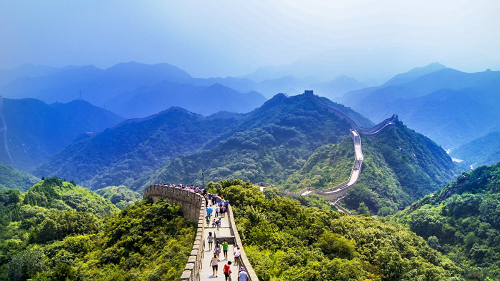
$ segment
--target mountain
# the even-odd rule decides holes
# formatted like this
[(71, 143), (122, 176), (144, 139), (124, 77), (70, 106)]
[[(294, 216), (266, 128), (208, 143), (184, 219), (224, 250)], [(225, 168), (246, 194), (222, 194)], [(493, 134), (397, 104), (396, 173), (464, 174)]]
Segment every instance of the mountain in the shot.
[[(455, 165), (445, 151), (431, 140), (405, 126), (401, 121), (397, 121), (395, 127), (386, 129), (378, 135), (373, 137), (367, 137), (361, 133), (364, 160), (362, 170), (357, 183), (350, 190), (341, 202), (347, 209), (361, 211), (362, 206), (367, 206), (371, 212), (386, 215), (404, 208), (425, 195), (437, 190), (448, 182), (457, 174)], [(329, 144), (321, 147), (316, 150), (301, 169), (288, 178), (284, 185), (285, 189), (298, 190), (309, 187), (320, 190), (335, 187), (348, 179), (351, 171), (354, 157), (352, 138), (347, 138), (337, 144)]]
[(450, 152), (451, 156), (459, 160), (464, 165), (468, 167), (478, 167), (484, 165), (491, 165), (500, 162), (500, 131), (496, 131), (490, 133), (485, 136), (471, 141)]
[(348, 93), (342, 99), (346, 104), (372, 120), (376, 121), (385, 118), (386, 114), (395, 113), (411, 127), (431, 138), (447, 149), (452, 149), (492, 131), (500, 126), (500, 97), (496, 94), (500, 88), (500, 71), (489, 71), (474, 73), (465, 73), (453, 69), (445, 68), (418, 77), (402, 84), (393, 84), (397, 81), (404, 81), (404, 79), (394, 79), (389, 85), (374, 88), (370, 88)]
[[(55, 103), (50, 105), (35, 99), (3, 99), (3, 106), (2, 111), (8, 129), (6, 133), (7, 145), (12, 161), (5, 157), (5, 152), (0, 154), (2, 162), (12, 162), (12, 166), (24, 170), (31, 170), (70, 143), (82, 134), (89, 134), (99, 132), (106, 128), (111, 127), (121, 122), (123, 118), (101, 108), (96, 107), (84, 101), (76, 100), (65, 104)], [(0, 147), (4, 148), (4, 139), (0, 138)]]
[(58, 69), (54, 67), (40, 65), (26, 64), (22, 65), (12, 69), (0, 69), (0, 88), (9, 84), (19, 78), (26, 77), (36, 77), (46, 75), (58, 71)]
[(360, 82), (353, 78), (343, 75), (338, 77), (333, 80), (325, 82), (319, 84), (311, 85), (309, 88), (314, 90), (314, 92), (321, 96), (325, 97), (331, 100), (342, 96), (349, 91), (358, 90), (366, 87), (366, 85)]
[(38, 182), (37, 178), (27, 173), (16, 169), (10, 166), (0, 162), (0, 190), (11, 189), (18, 189), (22, 191), (26, 190)]
[(132, 92), (128, 92), (118, 96), (107, 102), (109, 109), (121, 115), (128, 117), (146, 117), (157, 113), (167, 108), (174, 106), (181, 107), (193, 112), (207, 116), (220, 111), (226, 111), (242, 113), (248, 112), (263, 104), (266, 99), (260, 94), (256, 92), (251, 92), (243, 94), (220, 84), (215, 84), (208, 86), (194, 86), (190, 84), (181, 84), (164, 81), (154, 86), (148, 87), (142, 87)]
[(382, 86), (389, 86), (401, 84), (408, 82), (415, 79), (419, 77), (436, 71), (441, 70), (446, 68), (447, 67), (437, 62), (435, 62), (423, 67), (416, 67), (405, 73), (398, 74), (383, 84)]
[(431, 58), (428, 53), (424, 53), (417, 51), (398, 48), (383, 48), (365, 49), (343, 48), (335, 48), (305, 56), (288, 64), (262, 67), (243, 77), (259, 82), (268, 79), (275, 79), (290, 75), (302, 79), (313, 76), (320, 81), (327, 81), (335, 77), (343, 75), (355, 78), (365, 84), (370, 85), (380, 85), (394, 75), (424, 62), (435, 61), (435, 58)]
[[(151, 183), (160, 181), (202, 184), (201, 170), (206, 182), (232, 178), (236, 178), (258, 182), (264, 181), (276, 184), (282, 183), (290, 175), (301, 168), (314, 151), (320, 146), (330, 143), (337, 143), (349, 134), (350, 125), (331, 111), (331, 107), (320, 98), (309, 92), (300, 95), (288, 97), (280, 94), (267, 101), (264, 105), (248, 114), (232, 129), (208, 143), (203, 151), (174, 159), (158, 172), (151, 176), (147, 182)], [(353, 110), (343, 107), (345, 111), (353, 114)]]
[(252, 80), (244, 78), (234, 77), (227, 77), (223, 78), (219, 77), (211, 78), (193, 78), (189, 80), (189, 84), (197, 86), (203, 86), (207, 87), (216, 84), (220, 84), (237, 91), (241, 93), (246, 93), (258, 90), (258, 83)]
[[(146, 118), (126, 120), (113, 128), (107, 129), (101, 133), (73, 143), (62, 150), (37, 169), (34, 174), (44, 176), (56, 175), (77, 181), (81, 185), (95, 189), (110, 186), (141, 184), (142, 178), (159, 168), (172, 158), (181, 155), (191, 153), (201, 148), (208, 141), (227, 130), (237, 122), (238, 116), (233, 114), (221, 115), (221, 117), (204, 117), (180, 108), (174, 107), (155, 115)], [(165, 178), (160, 181), (165, 183)]]
[(122, 63), (106, 69), (100, 69), (93, 66), (85, 66), (62, 69), (56, 72), (37, 77), (26, 77), (20, 78), (0, 89), (0, 93), (6, 97), (11, 98), (34, 98), (42, 100), (48, 103), (59, 102), (68, 102), (80, 98), (98, 106), (102, 106), (108, 100), (125, 91), (132, 91), (142, 86), (149, 86), (154, 85), (164, 80), (175, 82), (180, 82), (189, 80), (191, 76), (182, 70), (176, 67), (165, 63), (150, 65), (133, 62)]
[(470, 172), (462, 174), (454, 181), (438, 191), (416, 202), (409, 207), (395, 215), (392, 220), (406, 225), (414, 232), (428, 241), (430, 246), (442, 252), (463, 269), (466, 280), (498, 280), (500, 276), (500, 261), (499, 257), (500, 243), (498, 239), (500, 235), (500, 164), (489, 166), (482, 166)]

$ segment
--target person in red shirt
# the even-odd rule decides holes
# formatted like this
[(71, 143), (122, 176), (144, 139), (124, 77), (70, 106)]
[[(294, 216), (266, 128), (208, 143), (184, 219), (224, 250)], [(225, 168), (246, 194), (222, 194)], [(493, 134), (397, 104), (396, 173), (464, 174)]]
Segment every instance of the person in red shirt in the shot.
[(225, 264), (223, 270), (225, 277), (225, 279), (226, 281), (230, 281), (231, 280), (230, 276), (231, 272), (231, 268), (230, 266), (232, 262), (230, 261), (228, 261), (226, 265)]

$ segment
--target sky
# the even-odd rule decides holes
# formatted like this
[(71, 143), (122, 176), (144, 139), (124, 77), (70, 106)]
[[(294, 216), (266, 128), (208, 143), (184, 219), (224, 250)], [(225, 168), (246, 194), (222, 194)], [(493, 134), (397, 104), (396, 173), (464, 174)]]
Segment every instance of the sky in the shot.
[(0, 5), (0, 69), (8, 69), (27, 63), (62, 67), (68, 65), (94, 65), (103, 69), (121, 62), (135, 61), (145, 63), (170, 63), (183, 69), (195, 77), (238, 76), (250, 73), (261, 67), (285, 65), (306, 61), (313, 74), (316, 62), (336, 69), (331, 75), (342, 74), (344, 66), (348, 75), (355, 76), (363, 64), (378, 64), (369, 69), (386, 69), (390, 72), (404, 71), (436, 61), (466, 72), (482, 71), (486, 69), (500, 70), (500, 0), (451, 1), (435, 0), (404, 1), (400, 0), (379, 0), (319, 1), (315, 0), (263, 1), (234, 0), (220, 1), (179, 1), (75, 0), (71, 1), (1, 0)]

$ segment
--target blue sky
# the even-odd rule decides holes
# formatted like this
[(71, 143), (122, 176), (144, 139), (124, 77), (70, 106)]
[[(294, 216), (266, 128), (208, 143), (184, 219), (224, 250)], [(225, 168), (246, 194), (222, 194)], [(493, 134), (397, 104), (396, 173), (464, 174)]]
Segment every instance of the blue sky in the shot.
[[(263, 66), (289, 64), (302, 60), (321, 61), (330, 59), (333, 65), (340, 58), (353, 54), (348, 50), (371, 53), (375, 50), (389, 50), (385, 54), (390, 56), (393, 48), (403, 53), (400, 63), (400, 71), (438, 61), (450, 67), (466, 71), (500, 70), (500, 1), (444, 1), (440, 0), (402, 1), (390, 0), (310, 1), (144, 1), (93, 1), (52, 1), (1, 0), (0, 5), (0, 35), (3, 39), (0, 48), (0, 69), (12, 68), (27, 63), (56, 66), (92, 64), (104, 68), (120, 62), (135, 61), (146, 63), (166, 62), (177, 66), (197, 77), (243, 75)], [(383, 56), (375, 61), (386, 61)]]

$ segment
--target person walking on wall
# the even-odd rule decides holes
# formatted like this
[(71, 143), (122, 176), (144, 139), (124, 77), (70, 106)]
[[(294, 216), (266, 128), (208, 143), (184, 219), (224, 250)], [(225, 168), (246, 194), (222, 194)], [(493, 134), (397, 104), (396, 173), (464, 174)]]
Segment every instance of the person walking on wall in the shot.
[(230, 275), (232, 271), (231, 270), (231, 266), (230, 266), (232, 262), (230, 261), (228, 261), (226, 265), (225, 264), (223, 270), (225, 277), (225, 281), (231, 281), (231, 275)]
[(209, 235), (207, 239), (208, 240), (209, 250), (210, 252), (212, 249), (214, 237), (212, 234), (212, 232), (209, 232)]
[(242, 266), (239, 271), (238, 277), (238, 281), (247, 281), (249, 276), (247, 272), (246, 272), (244, 267)]
[(217, 277), (218, 271), (218, 262), (220, 261), (215, 254), (214, 255), (211, 260), (210, 263), (211, 267), (212, 265), (213, 272), (213, 276)]
[(228, 243), (226, 240), (225, 240), (224, 239), (221, 245), (222, 249), (223, 249), (224, 259), (227, 260)]
[(235, 247), (233, 252), (234, 258), (234, 264), (237, 266), (239, 266), (241, 263), (240, 259), (241, 253), (238, 246), (236, 247)]

